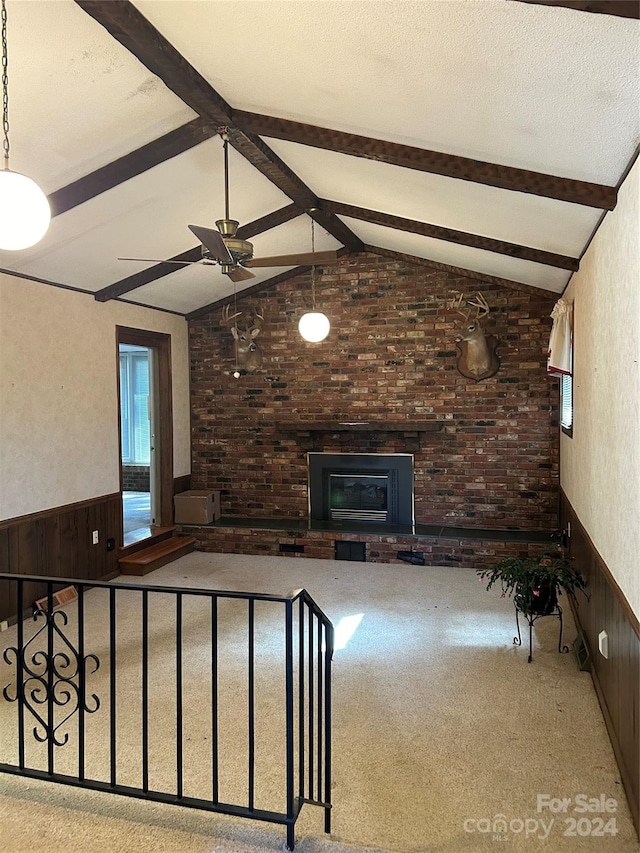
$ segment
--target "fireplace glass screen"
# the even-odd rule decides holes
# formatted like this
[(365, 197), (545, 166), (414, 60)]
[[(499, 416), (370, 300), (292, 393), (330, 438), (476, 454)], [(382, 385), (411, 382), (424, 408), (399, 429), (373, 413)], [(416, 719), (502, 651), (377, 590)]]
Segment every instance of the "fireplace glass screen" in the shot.
[(329, 477), (329, 511), (331, 519), (354, 519), (386, 522), (388, 513), (388, 475), (380, 475), (331, 473)]
[(362, 522), (389, 525), (413, 525), (413, 456), (409, 454), (335, 454), (320, 452), (309, 452), (309, 508), (311, 520), (333, 522), (343, 528), (345, 523)]

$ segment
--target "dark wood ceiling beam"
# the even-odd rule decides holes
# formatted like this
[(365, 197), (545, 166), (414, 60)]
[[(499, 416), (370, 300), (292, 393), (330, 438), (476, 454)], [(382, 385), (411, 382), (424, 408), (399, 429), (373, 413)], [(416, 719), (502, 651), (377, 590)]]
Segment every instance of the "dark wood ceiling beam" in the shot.
[(524, 2), (529, 4), (564, 7), (575, 10), (601, 14), (606, 14), (623, 17), (636, 19), (640, 18), (640, 2), (637, 0), (517, 0), (517, 2)]
[[(229, 141), (248, 161), (303, 210), (316, 206), (316, 196), (258, 135), (239, 129), (233, 117), (234, 110), (141, 13), (127, 0), (74, 0), (77, 4), (100, 24), (154, 74), (160, 78), (171, 91), (204, 119), (229, 128)], [(362, 244), (338, 219), (327, 214), (322, 226), (351, 249), (357, 250)]]
[(305, 124), (284, 119), (236, 110), (234, 114), (234, 124), (245, 132), (280, 139), (374, 161), (487, 185), (512, 191), (522, 192), (602, 209), (614, 209), (617, 198), (616, 188), (608, 186), (549, 175), (518, 168), (489, 163), (401, 144)]
[[(162, 262), (118, 281), (96, 292), (95, 297), (96, 301), (104, 302), (114, 299), (165, 276), (174, 273), (183, 268), (176, 264)], [(200, 245), (166, 260), (171, 261), (198, 262), (202, 257), (202, 246)]]
[(217, 128), (209, 122), (199, 117), (184, 125), (96, 170), (50, 194), (48, 198), (53, 216), (59, 215), (179, 154), (195, 146), (217, 134)]
[(511, 257), (575, 271), (580, 267), (578, 259), (478, 235), (446, 228), (333, 201), (320, 200), (321, 209), (340, 215), (403, 231), (510, 256)]
[(240, 153), (257, 169), (304, 211), (316, 210), (314, 217), (332, 236), (352, 251), (362, 251), (362, 243), (353, 232), (336, 217), (329, 213), (320, 211), (317, 197), (259, 136), (241, 131), (236, 126), (228, 128), (228, 136), (231, 145)]
[(514, 290), (530, 293), (534, 292), (540, 295), (557, 298), (559, 294), (544, 289), (514, 281), (443, 263), (396, 251), (365, 244), (365, 252), (403, 262), (435, 269), (473, 280), (477, 280)]
[(294, 203), (291, 204), (238, 228), (236, 236), (240, 239), (247, 240), (259, 234), (263, 233), (302, 215), (303, 211)]
[[(176, 272), (183, 267), (165, 262), (161, 262), (116, 282), (96, 292), (95, 297), (96, 301), (104, 302), (114, 299), (165, 276)], [(295, 204), (291, 204), (247, 224), (238, 230), (239, 239), (248, 239), (286, 222), (302, 214)], [(177, 262), (196, 262), (202, 259), (202, 246), (199, 245), (167, 260)]]

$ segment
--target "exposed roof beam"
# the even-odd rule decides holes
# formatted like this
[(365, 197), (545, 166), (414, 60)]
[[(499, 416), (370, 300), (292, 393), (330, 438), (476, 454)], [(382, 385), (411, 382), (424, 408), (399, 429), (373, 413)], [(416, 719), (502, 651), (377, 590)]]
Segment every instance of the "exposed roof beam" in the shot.
[(558, 6), (581, 11), (604, 14), (637, 19), (640, 18), (640, 3), (636, 0), (518, 0), (518, 2), (524, 2), (537, 5)]
[(279, 209), (251, 222), (239, 227), (236, 235), (239, 239), (248, 240), (252, 237), (265, 232), (300, 216), (303, 212), (294, 202), (292, 204)]
[[(77, 4), (100, 24), (154, 74), (160, 78), (174, 94), (206, 120), (230, 128), (229, 141), (252, 165), (260, 171), (284, 193), (304, 210), (317, 206), (315, 195), (257, 135), (239, 130), (233, 121), (233, 109), (142, 14), (127, 0), (74, 0)], [(335, 217), (324, 213), (323, 227), (337, 239), (356, 251), (362, 247), (361, 241)]]
[(365, 244), (365, 252), (413, 264), (441, 270), (455, 275), (496, 285), (510, 289), (529, 293), (534, 292), (541, 295), (558, 298), (557, 293), (533, 286), (463, 268), (429, 260), (412, 255), (370, 245)]
[(53, 216), (59, 215), (177, 155), (195, 146), (217, 134), (217, 126), (199, 117), (180, 127), (98, 169), (50, 194), (48, 198)]
[(95, 292), (95, 301), (104, 302), (110, 301), (158, 279), (176, 272), (183, 267), (174, 262), (196, 263), (202, 259), (202, 246), (200, 245), (170, 258), (165, 262), (161, 262), (129, 276)]
[(499, 165), (387, 141), (315, 126), (280, 118), (236, 110), (233, 115), (234, 125), (246, 132), (293, 142), (375, 161), (515, 191), (527, 193), (597, 208), (614, 209), (617, 198), (616, 188), (608, 186), (554, 176), (513, 167)]
[[(105, 302), (122, 296), (153, 281), (176, 272), (180, 267), (173, 263), (161, 262), (116, 282), (96, 292), (95, 299), (100, 302)], [(257, 235), (297, 217), (302, 213), (295, 204), (291, 204), (245, 225), (238, 229), (238, 237), (245, 240)], [(202, 258), (202, 246), (199, 245), (167, 260), (175, 262), (199, 262)]]
[(337, 214), (391, 228), (451, 242), (534, 262), (574, 271), (580, 267), (578, 259), (478, 235), (446, 228), (333, 201), (320, 200), (320, 208)]

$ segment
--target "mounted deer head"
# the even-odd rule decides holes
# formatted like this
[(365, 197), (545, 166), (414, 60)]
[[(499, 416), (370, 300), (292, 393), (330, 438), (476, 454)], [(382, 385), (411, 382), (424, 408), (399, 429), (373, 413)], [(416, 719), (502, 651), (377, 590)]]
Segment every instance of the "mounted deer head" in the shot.
[(230, 329), (235, 342), (236, 367), (240, 370), (252, 372), (262, 367), (263, 353), (255, 339), (260, 333), (264, 319), (264, 315), (256, 309), (252, 309), (245, 314), (244, 321), (240, 324), (239, 319), (243, 314), (242, 310), (230, 315), (230, 306), (228, 303), (223, 310), (222, 324)]
[[(490, 312), (489, 306), (482, 294), (477, 292), (475, 298), (464, 299), (463, 294), (459, 294), (457, 299), (452, 300), (450, 307), (456, 310), (464, 319), (459, 325), (457, 331), (456, 343), (459, 353), (457, 360), (458, 371), (464, 376), (479, 381), (489, 378), (497, 373), (500, 366), (500, 361), (497, 353), (498, 339), (492, 335), (486, 335), (480, 322), (481, 318), (486, 317)], [(467, 311), (461, 310), (464, 305), (469, 306)]]

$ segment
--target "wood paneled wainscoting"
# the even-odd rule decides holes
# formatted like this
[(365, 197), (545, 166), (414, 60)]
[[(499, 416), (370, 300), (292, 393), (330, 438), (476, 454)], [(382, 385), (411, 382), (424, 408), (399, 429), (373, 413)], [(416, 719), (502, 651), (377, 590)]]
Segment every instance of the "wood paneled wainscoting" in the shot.
[[(95, 580), (108, 580), (118, 575), (118, 558), (122, 537), (122, 512), (121, 495), (117, 493), (47, 510), (21, 517), (0, 521), (0, 572)], [(17, 603), (0, 595), (0, 620), (15, 620)], [(46, 593), (46, 586), (34, 583), (25, 595), (29, 604)], [(98, 544), (93, 545), (92, 534), (97, 529), (99, 537)], [(107, 550), (109, 539), (115, 540), (113, 550)]]
[[(579, 594), (574, 612), (585, 636), (591, 653), (591, 673), (615, 754), (637, 831), (640, 833), (639, 811), (640, 793), (640, 708), (639, 687), (640, 659), (640, 624), (607, 566), (598, 552), (564, 493), (561, 493), (561, 524), (564, 531), (570, 522), (569, 555), (575, 558), (576, 566), (586, 578), (588, 599)], [(608, 659), (598, 652), (598, 634), (604, 630), (608, 635)]]

